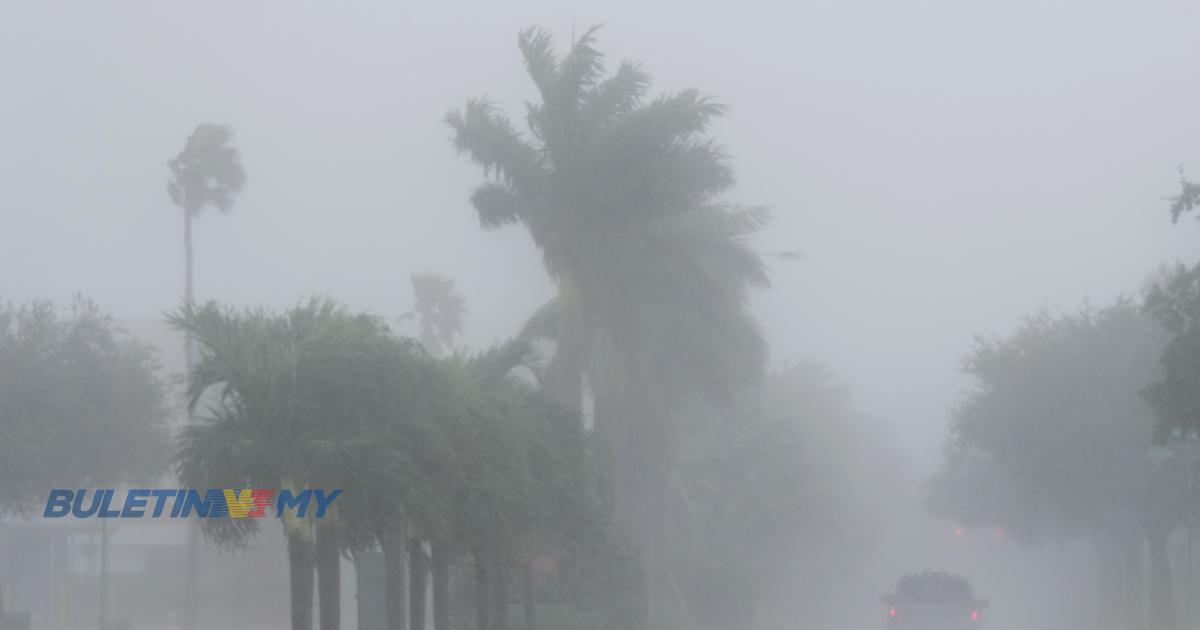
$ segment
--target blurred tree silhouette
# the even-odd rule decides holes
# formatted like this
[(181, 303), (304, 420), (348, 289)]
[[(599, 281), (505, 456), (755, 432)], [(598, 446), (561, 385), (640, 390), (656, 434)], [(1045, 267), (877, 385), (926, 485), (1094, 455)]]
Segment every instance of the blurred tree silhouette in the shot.
[[(1102, 580), (1123, 579), (1125, 622), (1128, 627), (1140, 627), (1141, 536), (1149, 543), (1151, 630), (1173, 630), (1175, 621), (1166, 545), (1168, 536), (1191, 508), (1186, 490), (1187, 458), (1151, 449), (1156, 414), (1140, 393), (1153, 378), (1155, 365), (1168, 335), (1134, 303), (1125, 299), (1105, 309), (1086, 308), (1077, 313), (1055, 318), (1043, 312), (1026, 319), (1018, 331), (1006, 339), (980, 340), (963, 367), (978, 383), (955, 411), (946, 466), (929, 484), (932, 511), (971, 526), (1000, 526), (1023, 542), (1061, 541), (1076, 537), (1090, 538), (1100, 554), (1113, 542), (1123, 548), (1129, 572), (1123, 576), (1102, 576)], [(1106, 606), (1100, 624), (1114, 623), (1111, 607)]]
[[(386, 563), (385, 588), (394, 597), (404, 570), (406, 542), (412, 597), (423, 601), (426, 581), (425, 542), (436, 551), (434, 620), (444, 630), (448, 619), (448, 570), (451, 557), (472, 558), (477, 577), (476, 606), (483, 630), (506, 630), (511, 575), (526, 568), (535, 555), (569, 558), (608, 547), (608, 521), (593, 454), (577, 412), (551, 400), (519, 373), (534, 357), (527, 341), (513, 341), (476, 355), (456, 354), (434, 362), (415, 341), (394, 336), (377, 317), (350, 313), (329, 300), (314, 300), (281, 314), (186, 304), (169, 318), (172, 325), (196, 338), (201, 352), (187, 389), (191, 408), (209, 400), (209, 416), (183, 429), (174, 461), (181, 481), (192, 487), (337, 487), (345, 490), (333, 513), (317, 523), (285, 517), (292, 593), (292, 628), (310, 630), (314, 564), (318, 577), (321, 630), (337, 630), (338, 555), (382, 546)], [(258, 531), (256, 519), (205, 519), (205, 532), (219, 543), (238, 546)], [(636, 628), (637, 606), (611, 606), (597, 612), (624, 615), (626, 621), (609, 627)], [(387, 623), (392, 628), (404, 624), (404, 609), (388, 606)], [(424, 606), (413, 602), (409, 623), (424, 626)], [(533, 592), (524, 588), (527, 626), (533, 623)]]
[(543, 377), (547, 390), (564, 404), (579, 408), (585, 375), (593, 387), (595, 428), (610, 452), (616, 520), (637, 545), (649, 574), (656, 610), (675, 606), (661, 543), (672, 528), (668, 513), (674, 429), (671, 410), (698, 393), (723, 403), (762, 375), (765, 347), (746, 307), (748, 289), (768, 282), (763, 262), (746, 241), (766, 220), (763, 209), (734, 206), (718, 199), (735, 181), (725, 149), (704, 135), (727, 107), (692, 89), (648, 100), (650, 78), (636, 63), (623, 62), (612, 76), (604, 77), (603, 55), (593, 47), (596, 28), (586, 31), (563, 57), (556, 56), (550, 33), (533, 27), (519, 34), (518, 44), (542, 102), (526, 104), (530, 138), (522, 136), (490, 100), (474, 99), (446, 116), (455, 147), (479, 164), (489, 179), (470, 196), (484, 229), (520, 223), (530, 232), (558, 289), (557, 297), (531, 318), (524, 334), (553, 338), (557, 346)]
[(798, 618), (804, 617), (803, 627), (824, 627), (842, 618), (840, 591), (852, 591), (862, 580), (861, 568), (878, 542), (889, 505), (888, 498), (899, 484), (897, 453), (888, 443), (889, 431), (882, 423), (854, 409), (848, 387), (837, 383), (822, 365), (807, 360), (770, 372), (759, 390), (749, 393), (737, 411), (717, 413), (701, 404), (688, 410), (690, 431), (680, 437), (679, 496), (672, 507), (689, 515), (674, 538), (676, 571), (696, 627), (713, 629), (739, 627), (774, 628), (796, 627)]
[[(196, 339), (201, 353), (188, 384), (189, 409), (194, 410), (211, 388), (219, 395), (208, 407), (209, 416), (183, 429), (175, 459), (179, 479), (190, 487), (344, 488), (348, 491), (320, 525), (285, 515), (283, 526), (287, 537), (292, 598), (292, 628), (310, 630), (314, 567), (320, 576), (321, 630), (337, 630), (339, 594), (338, 555), (380, 531), (395, 527), (400, 502), (414, 486), (412, 464), (393, 438), (396, 423), (411, 420), (414, 364), (422, 359), (414, 344), (389, 336), (383, 322), (371, 316), (352, 314), (329, 300), (312, 300), (279, 316), (260, 310), (222, 309), (213, 302), (200, 307), (186, 304), (168, 320), (177, 329)], [(204, 519), (205, 532), (219, 543), (237, 545), (256, 532), (256, 519)], [(355, 518), (340, 518), (343, 509)]]
[(65, 317), (50, 301), (35, 301), (16, 307), (0, 304), (0, 511), (24, 513), (44, 498), (48, 488), (93, 488), (154, 479), (166, 465), (165, 388), (156, 374), (158, 367), (152, 348), (128, 337), (91, 301), (77, 296)]
[[(148, 482), (161, 473), (165, 467), (166, 425), (165, 390), (156, 373), (158, 366), (152, 349), (126, 336), (92, 301), (77, 296), (65, 318), (51, 302), (36, 301), (17, 307), (0, 304), (0, 512), (24, 513), (51, 488), (90, 488), (89, 492), (125, 483)], [(111, 622), (108, 599), (108, 528), (105, 520), (101, 527), (99, 625), (105, 628)]]
[(454, 279), (431, 272), (411, 275), (411, 281), (415, 300), (414, 311), (404, 317), (416, 316), (418, 327), (418, 337), (427, 350), (434, 356), (441, 356), (452, 347), (455, 341), (462, 335), (466, 310), (465, 299), (454, 290)]
[(232, 144), (234, 134), (230, 126), (205, 123), (197, 126), (178, 155), (167, 163), (172, 173), (167, 185), (167, 191), (173, 202), (183, 210), (185, 258), (185, 301), (190, 303), (194, 300), (192, 220), (200, 215), (206, 207), (212, 207), (225, 214), (232, 212), (236, 196), (242, 191), (246, 179), (239, 152)]

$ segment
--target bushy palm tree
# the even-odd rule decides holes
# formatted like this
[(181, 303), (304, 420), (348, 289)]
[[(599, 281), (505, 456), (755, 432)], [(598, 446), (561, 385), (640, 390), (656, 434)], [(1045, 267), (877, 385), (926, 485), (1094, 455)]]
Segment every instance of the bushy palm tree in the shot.
[[(471, 555), (476, 575), (477, 628), (503, 630), (508, 619), (509, 579), (517, 568), (528, 578), (529, 561), (536, 553), (558, 553), (599, 540), (606, 534), (600, 487), (593, 474), (592, 456), (577, 412), (552, 400), (527, 377), (536, 357), (527, 341), (513, 340), (477, 354), (457, 354), (440, 361), (448, 396), (439, 396), (438, 426), (448, 453), (437, 476), (444, 522), (431, 536), (434, 547), (456, 555)], [(529, 582), (524, 590), (526, 628), (534, 628), (533, 594)]]
[[(210, 303), (201, 307), (186, 304), (168, 320), (174, 327), (196, 338), (202, 352), (186, 389), (191, 410), (212, 390), (218, 394), (205, 419), (184, 429), (175, 462), (181, 481), (193, 487), (340, 487), (350, 489), (336, 508), (349, 510), (351, 518), (326, 517), (314, 538), (314, 523), (284, 516), (288, 545), (294, 630), (310, 630), (314, 563), (320, 576), (321, 630), (337, 630), (337, 557), (341, 550), (360, 544), (398, 511), (388, 488), (407, 487), (407, 459), (392, 436), (388, 414), (407, 413), (403, 398), (413, 391), (408, 382), (419, 356), (412, 344), (390, 336), (378, 318), (351, 314), (329, 301), (315, 300), (277, 316), (261, 310), (237, 311)], [(255, 532), (256, 519), (206, 520), (207, 533), (220, 542), (236, 544)]]
[[(595, 28), (586, 32), (564, 57), (556, 56), (549, 33), (529, 28), (517, 40), (529, 74), (541, 94), (541, 103), (526, 105), (529, 136), (519, 133), (505, 115), (487, 99), (474, 99), (446, 116), (455, 147), (480, 165), (489, 179), (470, 196), (484, 229), (493, 229), (516, 223), (524, 225), (543, 254), (545, 266), (559, 288), (556, 298), (532, 318), (525, 332), (555, 337), (556, 349), (545, 376), (546, 387), (562, 402), (579, 407), (582, 377), (589, 374), (595, 393), (595, 425), (612, 450), (617, 517), (647, 555), (653, 551), (652, 532), (668, 530), (662, 506), (670, 472), (671, 412), (680, 398), (697, 390), (721, 398), (761, 375), (766, 349), (746, 308), (748, 289), (768, 282), (764, 264), (746, 242), (766, 219), (763, 210), (724, 203), (719, 197), (734, 184), (734, 173), (725, 150), (706, 135), (712, 122), (725, 113), (727, 107), (693, 89), (649, 99), (650, 77), (635, 63), (623, 62), (612, 76), (604, 77), (603, 56), (593, 47)], [(650, 557), (650, 570), (661, 563)]]
[[(434, 362), (416, 342), (391, 335), (378, 318), (352, 314), (328, 301), (313, 301), (281, 314), (185, 304), (169, 323), (197, 340), (201, 353), (187, 389), (190, 409), (207, 401), (207, 416), (183, 430), (175, 461), (180, 480), (191, 487), (344, 487), (335, 512), (316, 523), (284, 517), (292, 591), (292, 629), (311, 630), (314, 564), (318, 580), (322, 630), (337, 630), (337, 556), (383, 545), (386, 563), (399, 564), (384, 577), (389, 589), (403, 572), (403, 555), (389, 554), (391, 540), (416, 540), (421, 559), (409, 559), (413, 588), (412, 622), (424, 626), (424, 541), (434, 548), (435, 626), (446, 629), (449, 556), (473, 556), (484, 594), (476, 600), (487, 630), (505, 630), (508, 577), (537, 551), (563, 551), (579, 546), (597, 547), (607, 522), (578, 412), (550, 400), (520, 368), (535, 362), (528, 342), (514, 341), (476, 355), (457, 354)], [(238, 545), (257, 532), (256, 519), (204, 519), (205, 533), (221, 544)], [(398, 626), (397, 608), (388, 609), (389, 627)], [(532, 620), (532, 591), (527, 589), (527, 615)]]

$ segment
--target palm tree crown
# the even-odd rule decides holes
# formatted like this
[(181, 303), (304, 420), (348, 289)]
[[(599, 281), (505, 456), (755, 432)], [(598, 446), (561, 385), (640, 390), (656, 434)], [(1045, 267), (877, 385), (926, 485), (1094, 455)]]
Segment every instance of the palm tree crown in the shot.
[(412, 274), (411, 279), (415, 300), (414, 313), (418, 319), (419, 338), (427, 350), (434, 356), (441, 356), (445, 350), (451, 347), (463, 331), (466, 308), (466, 301), (455, 289), (453, 279), (433, 272)]
[(172, 176), (168, 183), (167, 190), (174, 203), (195, 217), (207, 206), (211, 206), (226, 214), (232, 211), (235, 196), (242, 191), (246, 178), (238, 150), (231, 144), (234, 134), (230, 126), (205, 123), (198, 125), (187, 141), (184, 149), (168, 163)]
[(521, 32), (518, 42), (528, 71), (541, 96), (541, 103), (526, 103), (528, 135), (521, 134), (488, 99), (474, 99), (446, 116), (455, 147), (482, 167), (487, 179), (470, 197), (484, 229), (523, 223), (541, 252), (548, 272), (558, 285), (558, 295), (529, 320), (524, 335), (552, 337), (557, 343), (543, 382), (556, 401), (580, 409), (584, 376), (591, 377), (594, 427), (608, 451), (615, 520), (642, 553), (653, 608), (669, 605), (671, 588), (664, 535), (674, 527), (669, 510), (677, 418), (684, 402), (701, 395), (722, 403), (762, 375), (766, 348), (747, 306), (749, 289), (768, 283), (765, 265), (747, 241), (765, 222), (765, 211), (725, 203), (720, 198), (735, 182), (726, 150), (706, 135), (712, 123), (727, 111), (724, 105), (692, 89), (648, 100), (649, 76), (636, 64), (624, 61), (612, 76), (604, 76), (603, 55), (593, 48), (595, 27), (576, 41), (565, 57), (555, 55), (551, 35), (537, 28)]
[(559, 282), (560, 294), (548, 313), (560, 345), (571, 343), (563, 329), (576, 328), (581, 357), (565, 369), (582, 371), (599, 337), (616, 344), (619, 355), (634, 358), (670, 392), (692, 384), (714, 392), (759, 376), (765, 351), (755, 324), (745, 311), (748, 288), (768, 283), (764, 264), (746, 242), (767, 218), (763, 210), (722, 203), (718, 197), (735, 183), (726, 150), (704, 134), (728, 108), (694, 89), (647, 100), (650, 78), (637, 64), (627, 61), (605, 79), (602, 54), (593, 47), (595, 28), (591, 28), (562, 59), (555, 55), (551, 35), (540, 29), (525, 30), (518, 39), (528, 72), (542, 96), (542, 103), (526, 104), (529, 138), (515, 130), (509, 119), (485, 98), (469, 100), (464, 109), (447, 114), (455, 147), (481, 165), (489, 179), (470, 196), (484, 228), (492, 229), (518, 222), (525, 225), (542, 253), (548, 272)]

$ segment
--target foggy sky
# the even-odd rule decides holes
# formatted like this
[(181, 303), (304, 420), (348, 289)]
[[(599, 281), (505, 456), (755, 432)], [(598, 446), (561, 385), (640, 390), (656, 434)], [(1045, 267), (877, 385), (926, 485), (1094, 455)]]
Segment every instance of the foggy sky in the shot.
[(803, 250), (807, 260), (774, 264), (774, 288), (755, 299), (775, 364), (810, 357), (826, 361), (856, 392), (861, 406), (898, 424), (904, 447), (933, 469), (948, 413), (964, 383), (956, 371), (975, 334), (1005, 334), (1033, 309), (1067, 309), (1137, 293), (1145, 276), (1162, 261), (1195, 260), (1200, 232), (1192, 220), (1173, 228), (1162, 197), (1174, 192), (1179, 162), (1200, 178), (1200, 84), (1195, 79), (1200, 5), (1193, 2), (1122, 3), (956, 2), (702, 4), (549, 2), (332, 4), (287, 2), (163, 3), (7, 2), (0, 6), (0, 156), (0, 298), (17, 301), (85, 292), (122, 318), (152, 318), (178, 305), (182, 291), (182, 220), (165, 193), (166, 164), (200, 121), (233, 124), (250, 179), (231, 217), (208, 210), (196, 225), (197, 297), (283, 309), (316, 292), (394, 319), (412, 305), (408, 273), (431, 270), (455, 277), (468, 301), (467, 340), (475, 347), (507, 336), (553, 292), (524, 229), (483, 232), (467, 199), (480, 171), (453, 152), (440, 117), (469, 97), (488, 94), (520, 122), (524, 100), (535, 98), (515, 45), (518, 30), (534, 23), (554, 30), (565, 48), (573, 32), (603, 21), (599, 46), (611, 59), (636, 58), (655, 76), (655, 91), (699, 87), (734, 107), (715, 132), (735, 157), (740, 183), (729, 199), (771, 206), (777, 218), (759, 240), (762, 250)]

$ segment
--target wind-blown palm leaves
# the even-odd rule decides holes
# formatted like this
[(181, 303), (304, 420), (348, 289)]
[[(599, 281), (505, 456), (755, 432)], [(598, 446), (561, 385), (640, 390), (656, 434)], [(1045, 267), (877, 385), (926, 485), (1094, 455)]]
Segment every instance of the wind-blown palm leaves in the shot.
[[(194, 261), (192, 231), (192, 220), (200, 215), (205, 208), (210, 206), (227, 215), (232, 211), (235, 198), (242, 190), (246, 177), (237, 148), (232, 145), (233, 129), (225, 125), (202, 124), (197, 126), (181, 152), (167, 163), (172, 173), (167, 186), (167, 191), (173, 202), (183, 210), (185, 230), (185, 300), (190, 303), (193, 299), (194, 273)], [(188, 356), (189, 367), (192, 357)]]
[(577, 520), (589, 502), (600, 500), (586, 478), (588, 453), (577, 412), (555, 403), (519, 375), (521, 368), (528, 368), (536, 359), (527, 342), (511, 341), (477, 355), (455, 355), (443, 361), (448, 386), (456, 393), (443, 407), (439, 420), (450, 446), (459, 453), (454, 462), (468, 468), (459, 471), (457, 478), (480, 485), (462, 495), (477, 498), (482, 502), (470, 502), (455, 509), (473, 512), (475, 517), (459, 519), (461, 523), (473, 523), (477, 531), (460, 533), (463, 538), (499, 536), (517, 538), (554, 528), (577, 532), (600, 525)]
[(520, 134), (505, 115), (488, 99), (474, 99), (446, 116), (455, 147), (480, 165), (489, 179), (470, 196), (484, 228), (491, 229), (522, 223), (542, 252), (546, 268), (559, 287), (557, 298), (532, 318), (525, 332), (553, 337), (558, 343), (545, 375), (546, 388), (566, 405), (580, 406), (582, 377), (589, 374), (595, 391), (595, 426), (613, 450), (618, 517), (646, 552), (651, 529), (665, 530), (665, 522), (633, 522), (633, 514), (660, 511), (664, 500), (646, 494), (661, 491), (669, 474), (670, 412), (685, 395), (699, 391), (719, 400), (761, 376), (766, 350), (746, 305), (748, 290), (768, 282), (764, 264), (746, 243), (766, 219), (763, 210), (724, 203), (718, 198), (734, 184), (733, 170), (724, 149), (706, 136), (712, 123), (726, 112), (726, 106), (694, 90), (648, 99), (649, 77), (637, 64), (625, 62), (606, 79), (602, 54), (593, 47), (595, 28), (588, 30), (564, 57), (556, 56), (549, 33), (533, 28), (520, 34), (519, 44), (529, 74), (541, 94), (541, 103), (526, 104), (529, 136)]
[[(433, 531), (433, 545), (472, 557), (479, 585), (493, 596), (477, 601), (480, 624), (500, 629), (507, 617), (508, 579), (516, 567), (527, 573), (534, 556), (576, 556), (606, 547), (611, 526), (604, 508), (603, 487), (595, 471), (593, 454), (577, 412), (550, 399), (526, 377), (536, 358), (528, 342), (516, 339), (474, 355), (458, 354), (442, 360), (449, 396), (440, 396), (439, 428), (454, 456), (441, 459), (449, 465), (439, 477), (440, 496), (449, 498), (446, 527)], [(533, 592), (525, 589), (525, 615), (533, 616)], [(636, 618), (636, 610), (623, 611)]]
[(181, 152), (167, 163), (173, 175), (168, 183), (167, 191), (174, 203), (192, 216), (198, 216), (208, 205), (226, 214), (232, 211), (234, 200), (245, 184), (245, 175), (238, 150), (232, 145), (233, 129), (224, 125), (202, 124), (197, 126)]
[[(419, 486), (407, 451), (399, 446), (410, 432), (396, 428), (415, 414), (414, 392), (422, 354), (413, 343), (391, 337), (378, 318), (350, 314), (330, 301), (313, 300), (284, 314), (273, 315), (261, 310), (237, 311), (209, 304), (199, 308), (188, 304), (168, 319), (173, 326), (197, 339), (202, 353), (186, 387), (190, 410), (215, 393), (208, 406), (209, 417), (183, 429), (176, 460), (180, 480), (192, 487), (350, 488), (336, 506), (354, 518), (331, 518), (338, 527), (321, 529), (335, 550), (364, 545), (398, 514), (405, 493)], [(293, 628), (310, 629), (314, 542), (312, 524), (285, 518), (291, 568)], [(255, 519), (205, 520), (208, 535), (222, 542), (235, 544), (254, 532)], [(322, 601), (326, 608), (336, 605), (336, 579), (321, 579)], [(328, 569), (336, 572), (336, 560)]]
[[(314, 554), (320, 587), (322, 630), (336, 629), (336, 610), (337, 553), (363, 550), (393, 539), (406, 521), (413, 541), (427, 541), (446, 553), (475, 555), (487, 568), (492, 592), (502, 592), (512, 567), (535, 550), (566, 552), (578, 546), (598, 546), (605, 523), (598, 483), (590, 471), (592, 458), (577, 412), (553, 402), (517, 372), (534, 358), (527, 342), (511, 342), (475, 356), (456, 355), (435, 362), (415, 341), (394, 336), (378, 318), (350, 313), (330, 301), (314, 300), (282, 314), (186, 304), (168, 321), (197, 340), (201, 353), (186, 390), (190, 409), (205, 406), (204, 418), (183, 430), (174, 464), (182, 482), (191, 487), (333, 487), (345, 489), (332, 514), (315, 523), (284, 518), (292, 579), (292, 628), (311, 629)], [(238, 545), (256, 532), (257, 519), (204, 519), (206, 533), (221, 544)], [(503, 607), (499, 599), (487, 599), (480, 606)]]
[(520, 221), (530, 231), (560, 289), (554, 307), (560, 352), (555, 367), (567, 372), (565, 393), (569, 403), (578, 404), (573, 383), (594, 359), (595, 346), (605, 337), (626, 357), (637, 357), (671, 394), (688, 384), (723, 392), (760, 374), (764, 347), (744, 307), (748, 288), (767, 282), (763, 263), (744, 241), (763, 224), (763, 210), (723, 204), (716, 198), (734, 184), (733, 171), (723, 148), (704, 136), (713, 121), (725, 113), (726, 107), (692, 89), (646, 101), (650, 80), (638, 65), (625, 61), (613, 76), (603, 79), (603, 55), (593, 48), (595, 28), (586, 32), (564, 58), (556, 58), (551, 37), (544, 30), (528, 29), (518, 38), (528, 71), (542, 96), (541, 104), (526, 104), (530, 138), (523, 137), (490, 101), (476, 98), (447, 116), (457, 150), (469, 154), (490, 177), (470, 197), (484, 227), (492, 229)]

